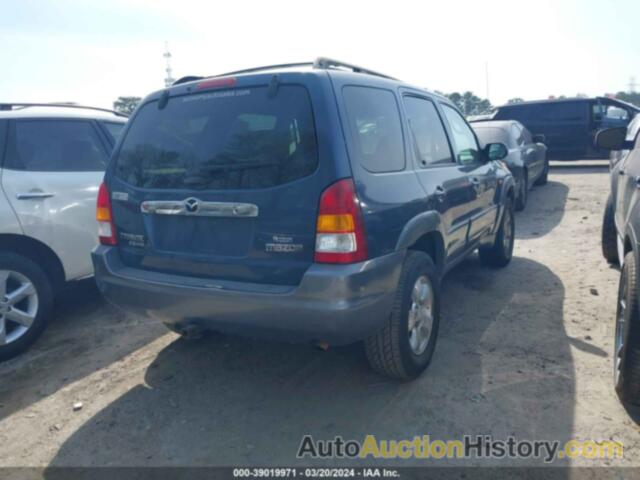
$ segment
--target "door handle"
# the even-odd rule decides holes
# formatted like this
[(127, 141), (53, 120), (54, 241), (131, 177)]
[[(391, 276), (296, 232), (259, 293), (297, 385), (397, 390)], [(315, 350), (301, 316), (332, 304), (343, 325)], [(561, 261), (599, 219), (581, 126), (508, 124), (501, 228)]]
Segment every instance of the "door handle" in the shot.
[(16, 198), (19, 200), (39, 199), (43, 199), (53, 197), (54, 195), (53, 193), (41, 192), (29, 192), (27, 193), (20, 193), (16, 194)]
[(437, 186), (435, 189), (435, 195), (436, 197), (439, 202), (443, 202), (446, 196), (446, 190), (441, 186)]
[(480, 182), (478, 178), (474, 177), (473, 176), (470, 180), (470, 181), (472, 184), (478, 186)]
[(623, 168), (619, 168), (618, 173), (620, 175), (625, 175), (625, 170)]

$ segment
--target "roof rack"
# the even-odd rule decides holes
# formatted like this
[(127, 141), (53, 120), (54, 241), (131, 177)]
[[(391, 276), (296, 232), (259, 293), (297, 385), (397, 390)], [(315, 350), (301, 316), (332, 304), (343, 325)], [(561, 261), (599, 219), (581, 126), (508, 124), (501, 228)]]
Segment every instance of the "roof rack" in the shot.
[(304, 62), (270, 65), (234, 71), (205, 77), (199, 76), (185, 76), (176, 81), (171, 85), (178, 85), (189, 82), (206, 78), (215, 78), (248, 73), (252, 73), (269, 70), (298, 67), (311, 67), (315, 69), (324, 69), (349, 70), (358, 73), (368, 74), (392, 80), (398, 80), (395, 78), (375, 71), (337, 60), (324, 57), (318, 57), (312, 62)]
[(362, 73), (376, 76), (392, 80), (399, 80), (395, 78), (382, 73), (378, 72), (355, 65), (324, 57), (318, 57), (313, 63), (313, 67), (319, 69), (343, 69), (350, 70), (357, 73)]
[(11, 111), (15, 109), (20, 109), (32, 107), (52, 107), (56, 108), (60, 107), (65, 108), (71, 108), (91, 110), (106, 112), (114, 114), (121, 117), (128, 118), (127, 114), (113, 110), (98, 107), (84, 106), (69, 102), (39, 103), (17, 103), (19, 102), (4, 103), (0, 102), (0, 111)]

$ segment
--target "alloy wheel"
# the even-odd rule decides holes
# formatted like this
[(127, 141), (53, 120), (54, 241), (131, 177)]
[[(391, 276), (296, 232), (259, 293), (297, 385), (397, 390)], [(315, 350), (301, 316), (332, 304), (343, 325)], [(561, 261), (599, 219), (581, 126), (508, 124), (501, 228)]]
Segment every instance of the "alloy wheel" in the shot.
[(409, 344), (412, 351), (415, 355), (421, 355), (426, 349), (433, 331), (433, 316), (434, 294), (433, 288), (428, 277), (423, 275), (417, 279), (412, 290), (411, 297), (411, 305), (409, 310), (408, 329)]
[(626, 311), (627, 285), (626, 275), (623, 273), (621, 277), (621, 282), (619, 294), (616, 321), (614, 345), (614, 384), (617, 385), (619, 380), (624, 343), (625, 325), (626, 327), (625, 317)]
[(510, 211), (506, 211), (503, 226), (503, 246), (505, 251), (510, 255), (511, 249), (511, 244), (513, 240), (514, 234), (512, 214)]
[(34, 285), (28, 278), (19, 272), (8, 270), (0, 270), (0, 346), (14, 342), (26, 334), (34, 322), (38, 312), (38, 296)]

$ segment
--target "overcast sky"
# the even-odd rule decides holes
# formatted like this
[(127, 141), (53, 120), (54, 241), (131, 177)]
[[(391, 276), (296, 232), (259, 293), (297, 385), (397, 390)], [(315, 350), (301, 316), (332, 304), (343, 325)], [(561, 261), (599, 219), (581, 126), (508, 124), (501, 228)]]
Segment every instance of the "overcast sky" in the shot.
[(197, 2), (189, 0), (116, 0), (100, 1), (46, 0), (0, 0), (0, 101), (72, 101), (107, 107), (120, 95), (143, 96), (164, 86), (164, 41), (169, 42), (175, 79), (188, 74), (212, 74), (259, 65), (311, 60), (318, 56), (327, 56), (379, 70), (418, 86), (445, 92), (470, 90), (482, 97), (486, 96), (485, 64), (489, 72), (489, 99), (496, 105), (516, 96), (531, 99), (580, 93), (596, 95), (628, 89), (630, 77), (635, 76), (640, 83), (640, 0), (559, 0), (553, 1), (443, 0), (427, 2), (326, 0)]

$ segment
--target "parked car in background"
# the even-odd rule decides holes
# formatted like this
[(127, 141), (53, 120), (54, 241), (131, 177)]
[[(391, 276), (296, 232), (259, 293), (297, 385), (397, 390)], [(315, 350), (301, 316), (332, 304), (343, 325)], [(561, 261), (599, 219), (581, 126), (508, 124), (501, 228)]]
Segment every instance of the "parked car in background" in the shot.
[(90, 252), (97, 243), (95, 204), (98, 189), (113, 146), (126, 120), (122, 115), (101, 109), (65, 104), (0, 104), (0, 361), (12, 357), (26, 349), (42, 332), (51, 313), (53, 296), (68, 282), (93, 275)]
[(534, 185), (543, 185), (547, 183), (549, 167), (543, 136), (539, 135), (534, 137), (523, 125), (516, 121), (484, 121), (480, 122), (472, 122), (471, 125), (478, 137), (481, 147), (485, 145), (499, 143), (506, 145), (508, 149), (508, 155), (504, 160), (515, 178), (516, 184), (516, 195), (515, 206), (516, 210), (523, 210), (527, 204), (528, 190)]
[(614, 351), (614, 379), (617, 392), (624, 403), (640, 405), (640, 305), (639, 301), (640, 245), (640, 204), (638, 196), (640, 185), (640, 135), (636, 131), (635, 138), (630, 139), (626, 128), (615, 128), (601, 131), (597, 134), (596, 141), (600, 148), (621, 151), (625, 150), (630, 152), (613, 167), (611, 178), (611, 195), (606, 207), (603, 224), (603, 251), (607, 260), (612, 261), (616, 251), (622, 268), (618, 293)]
[(497, 108), (490, 120), (516, 120), (523, 124), (533, 135), (544, 135), (548, 158), (555, 160), (568, 160), (598, 158), (608, 158), (609, 152), (595, 147), (594, 142), (595, 133), (602, 129), (616, 127), (626, 127), (640, 110), (638, 107), (618, 100), (603, 97), (524, 102), (504, 105)]
[(321, 58), (312, 63), (262, 68), (182, 82), (147, 97), (132, 117), (105, 176), (98, 200), (101, 245), (93, 252), (97, 283), (108, 299), (126, 309), (152, 315), (174, 331), (194, 337), (207, 330), (296, 341), (337, 345), (363, 341), (369, 362), (379, 372), (398, 378), (414, 378), (428, 366), (435, 347), (441, 308), (440, 281), (444, 273), (479, 248), (481, 261), (498, 268), (510, 263), (514, 239), (514, 180), (501, 161), (508, 154), (504, 145), (479, 146), (472, 129), (448, 99), (363, 68)]

